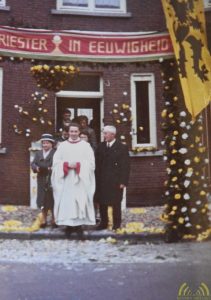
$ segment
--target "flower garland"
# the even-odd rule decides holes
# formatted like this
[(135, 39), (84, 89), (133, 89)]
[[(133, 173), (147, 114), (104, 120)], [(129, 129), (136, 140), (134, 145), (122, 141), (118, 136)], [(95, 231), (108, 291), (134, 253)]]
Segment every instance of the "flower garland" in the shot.
[[(14, 205), (2, 205), (0, 208), (5, 214), (6, 218), (6, 220), (2, 220), (2, 221), (0, 224), (0, 232), (32, 232), (36, 231), (40, 229), (40, 225), (42, 222), (42, 217), (41, 213), (38, 214), (36, 218), (32, 223), (27, 226), (23, 224), (21, 214), (18, 218), (18, 212), (17, 214), (15, 213), (16, 219), (13, 218), (13, 213), (19, 211), (18, 210), (18, 207)], [(12, 218), (7, 218), (10, 217)], [(19, 221), (18, 219), (19, 217)]]
[(2, 206), (1, 210), (4, 212), (9, 212), (7, 213), (17, 211), (17, 207), (16, 207), (12, 205), (5, 205), (3, 206)]
[(0, 226), (0, 232), (31, 232), (38, 231), (42, 222), (41, 214), (38, 214), (37, 218), (36, 219), (31, 225), (32, 226), (24, 227), (21, 221), (15, 220), (10, 220), (6, 221), (1, 225)]
[(58, 91), (64, 88), (65, 84), (79, 72), (79, 71), (80, 70), (72, 65), (63, 65), (65, 66), (59, 65), (55, 65), (51, 66), (47, 64), (42, 64), (44, 65), (36, 65), (32, 67), (31, 68), (31, 73), (32, 75), (35, 79), (39, 88), (44, 88), (48, 90)]
[[(116, 103), (112, 105), (114, 106), (110, 112), (114, 125), (117, 127), (119, 135), (121, 141), (126, 144), (131, 145), (131, 136), (135, 134), (137, 134), (132, 131), (129, 132), (129, 128), (131, 128), (132, 119), (131, 112), (131, 108), (129, 104), (123, 103), (117, 104), (119, 103)], [(140, 147), (135, 147), (131, 148), (131, 151), (135, 154), (137, 154), (141, 152), (152, 152), (157, 151), (157, 148), (152, 146), (138, 146)], [(140, 126), (138, 130), (143, 131), (143, 127)]]
[(140, 222), (130, 222), (132, 223), (127, 223), (126, 226), (120, 229), (117, 229), (116, 233), (121, 235), (122, 234), (129, 234), (146, 233), (150, 233), (163, 234), (165, 233), (165, 229), (162, 227), (155, 227), (153, 226), (149, 227), (145, 227), (144, 223)]
[(158, 150), (156, 147), (150, 146), (146, 147), (142, 146), (144, 147), (136, 147), (132, 148), (132, 152), (135, 154), (142, 152), (154, 152)]
[(113, 123), (116, 127), (118, 130), (118, 132), (121, 142), (130, 145), (131, 143), (131, 133), (129, 133), (129, 129), (131, 125), (131, 119), (132, 121), (131, 114), (131, 108), (129, 104), (123, 103), (117, 104), (119, 103), (114, 103), (113, 106), (112, 111), (111, 109), (110, 114), (112, 117)]
[(43, 130), (53, 126), (53, 122), (47, 118), (48, 109), (43, 104), (47, 101), (48, 95), (47, 93), (39, 92), (37, 91), (31, 95), (33, 102), (32, 111), (26, 110), (23, 105), (21, 105), (15, 104), (14, 107), (18, 112), (22, 119), (21, 126), (19, 121), (18, 119), (17, 123), (13, 124), (13, 129), (15, 133), (19, 135), (23, 135), (27, 138), (31, 137), (32, 133), (33, 130), (28, 126), (28, 122), (36, 123), (37, 124), (42, 125), (43, 129)]
[(164, 91), (165, 106), (162, 112), (163, 121), (161, 125), (164, 133), (164, 139), (161, 144), (166, 146), (163, 157), (167, 165), (167, 179), (165, 183), (165, 191), (164, 198), (166, 205), (166, 209), (163, 217), (167, 223), (167, 228), (166, 237), (167, 241), (176, 241), (183, 238), (188, 235), (192, 235), (197, 239), (202, 233), (207, 231), (209, 226), (208, 215), (208, 205), (207, 201), (208, 193), (208, 184), (207, 179), (204, 175), (205, 166), (208, 162), (206, 148), (203, 143), (203, 119), (201, 115), (193, 122), (190, 116), (184, 107), (183, 103), (179, 102), (179, 94), (182, 92), (177, 90), (178, 86), (177, 67), (175, 61), (166, 61), (162, 63), (162, 72)]

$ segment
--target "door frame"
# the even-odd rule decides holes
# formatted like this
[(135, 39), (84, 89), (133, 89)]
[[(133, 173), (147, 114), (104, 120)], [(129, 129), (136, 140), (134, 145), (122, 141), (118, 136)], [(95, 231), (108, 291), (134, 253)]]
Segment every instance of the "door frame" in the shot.
[[(103, 127), (104, 111), (104, 102), (103, 83), (103, 79), (104, 78), (100, 77), (100, 91), (66, 91), (62, 90), (56, 93), (55, 96), (55, 120), (57, 120), (57, 104), (58, 98), (85, 98), (90, 99), (92, 98), (99, 99), (100, 103), (100, 132)], [(103, 139), (102, 134), (100, 140), (102, 141)], [(55, 131), (57, 125), (55, 121)]]

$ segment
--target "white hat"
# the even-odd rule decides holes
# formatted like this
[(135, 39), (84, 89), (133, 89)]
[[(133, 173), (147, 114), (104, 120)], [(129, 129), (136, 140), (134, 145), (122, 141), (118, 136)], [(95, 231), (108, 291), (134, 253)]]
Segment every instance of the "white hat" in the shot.
[(115, 134), (116, 134), (116, 127), (111, 125), (108, 125), (104, 127), (103, 132), (109, 132)]
[(53, 135), (49, 134), (45, 133), (47, 134), (42, 134), (40, 141), (42, 142), (43, 141), (49, 141), (53, 143), (55, 142), (54, 137), (53, 139)]

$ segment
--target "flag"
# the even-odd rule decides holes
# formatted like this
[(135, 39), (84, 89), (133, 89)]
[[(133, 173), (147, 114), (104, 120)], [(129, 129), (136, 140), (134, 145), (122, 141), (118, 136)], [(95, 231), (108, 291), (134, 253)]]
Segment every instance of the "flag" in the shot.
[(179, 71), (179, 75), (183, 93), (186, 107), (194, 119), (209, 103), (211, 100), (211, 57), (207, 45), (205, 23), (205, 17), (203, 4), (203, 0), (161, 0), (166, 19), (167, 26), (172, 42), (176, 59), (177, 61)]

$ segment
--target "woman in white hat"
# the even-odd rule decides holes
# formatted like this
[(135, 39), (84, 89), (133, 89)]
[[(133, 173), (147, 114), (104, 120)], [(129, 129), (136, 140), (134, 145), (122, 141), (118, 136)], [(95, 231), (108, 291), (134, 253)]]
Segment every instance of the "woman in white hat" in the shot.
[(31, 165), (33, 172), (37, 174), (37, 184), (38, 188), (37, 195), (37, 206), (41, 209), (42, 215), (42, 221), (41, 228), (45, 228), (47, 225), (47, 215), (49, 209), (52, 215), (52, 221), (51, 223), (52, 227), (56, 227), (54, 219), (53, 209), (54, 207), (54, 202), (53, 195), (50, 182), (52, 162), (55, 151), (53, 148), (54, 142), (55, 142), (53, 136), (47, 133), (41, 136), (42, 150), (37, 151), (34, 159)]

